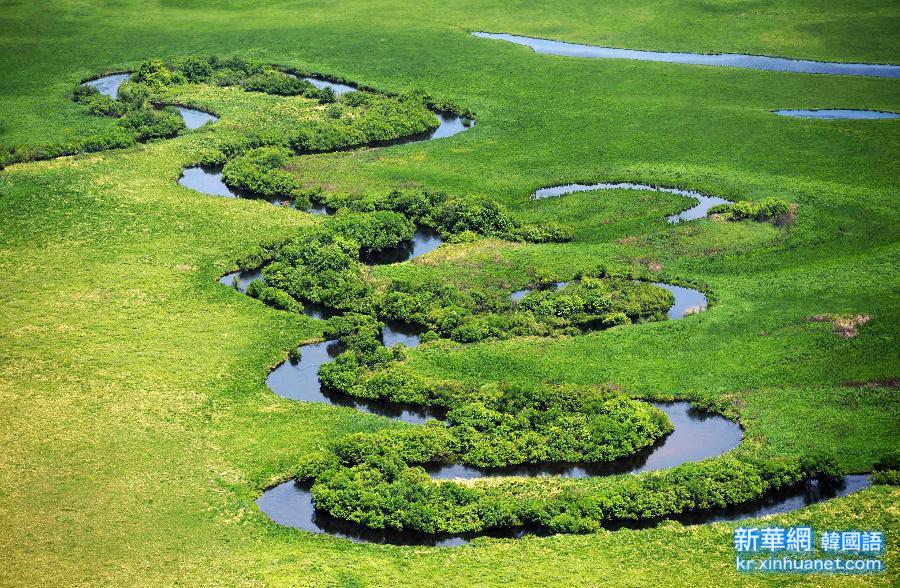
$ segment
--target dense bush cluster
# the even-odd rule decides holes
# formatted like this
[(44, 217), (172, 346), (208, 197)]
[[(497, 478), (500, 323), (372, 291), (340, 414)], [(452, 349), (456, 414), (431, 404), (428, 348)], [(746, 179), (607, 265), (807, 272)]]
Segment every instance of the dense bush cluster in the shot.
[(507, 338), (516, 336), (577, 333), (586, 330), (604, 328), (646, 320), (662, 320), (674, 301), (671, 293), (659, 287), (625, 278), (584, 274), (564, 288), (535, 290), (514, 304), (505, 292), (471, 289), (463, 292), (436, 279), (428, 278), (395, 280), (378, 299), (376, 306), (381, 315), (418, 325), (459, 342), (473, 342), (491, 338)]
[(95, 115), (115, 117), (121, 117), (126, 113), (127, 109), (126, 103), (100, 93), (96, 87), (86, 84), (82, 84), (75, 87), (73, 91), (73, 101), (86, 105), (88, 113)]
[(131, 110), (120, 119), (118, 124), (124, 129), (134, 134), (136, 141), (144, 141), (154, 138), (162, 138), (175, 136), (185, 128), (183, 120), (177, 110), (171, 107), (166, 107), (160, 110), (148, 107)]
[(269, 255), (259, 251), (258, 258), (271, 257), (272, 261), (264, 270), (267, 283), (286, 292), (292, 296), (341, 310), (371, 313), (373, 288), (363, 264), (359, 262), (360, 253), (376, 252), (411, 239), (415, 230), (413, 224), (402, 215), (387, 210), (370, 213), (343, 213), (336, 216), (333, 221), (280, 247)]
[[(301, 478), (311, 483), (316, 506), (337, 517), (375, 528), (456, 533), (534, 524), (554, 532), (592, 532), (606, 521), (659, 517), (697, 509), (725, 507), (761, 497), (767, 492), (802, 482), (810, 477), (833, 478), (843, 475), (833, 458), (818, 456), (797, 460), (775, 460), (741, 452), (712, 460), (686, 464), (661, 472), (593, 479), (585, 482), (517, 479), (475, 485), (432, 480), (420, 466), (431, 463), (459, 463), (479, 467), (499, 467), (527, 463), (608, 461), (647, 448), (673, 429), (670, 422), (660, 410), (611, 390), (569, 386), (491, 384), (475, 387), (455, 381), (432, 381), (408, 368), (404, 346), (387, 349), (379, 342), (382, 324), (370, 313), (349, 313), (329, 320), (323, 336), (343, 342), (345, 351), (332, 362), (322, 365), (319, 374), (323, 387), (362, 398), (427, 406), (445, 412), (445, 421), (432, 421), (424, 426), (359, 433), (342, 438), (300, 464)], [(632, 283), (632, 279), (603, 267), (557, 293), (555, 304), (550, 292), (536, 292), (530, 303), (537, 309), (589, 308), (599, 310), (640, 307), (642, 296), (658, 297), (652, 286)], [(405, 320), (414, 320), (423, 307), (408, 297), (423, 291), (413, 286), (400, 297), (390, 288), (378, 304), (408, 303)], [(458, 305), (465, 295), (456, 289), (431, 287), (439, 307)], [(617, 291), (627, 285), (637, 289), (624, 293)], [(481, 299), (482, 309), (492, 304)], [(581, 302), (562, 301), (571, 297)]]
[(883, 457), (874, 465), (872, 477), (873, 483), (900, 486), (900, 451), (895, 451)]
[(303, 312), (303, 305), (299, 301), (280, 289), (268, 286), (261, 280), (254, 280), (247, 287), (246, 294), (261, 301), (270, 306), (282, 310), (299, 313)]
[(286, 147), (259, 147), (227, 162), (223, 169), (223, 181), (228, 185), (264, 198), (290, 198), (298, 208), (308, 208), (310, 203), (307, 193), (293, 174), (282, 169), (294, 154)]
[(387, 282), (372, 279), (359, 257), (391, 248), (412, 238), (416, 226), (403, 214), (390, 210), (351, 212), (345, 208), (328, 223), (287, 243), (254, 250), (238, 262), (241, 269), (254, 269), (263, 266), (267, 285), (293, 297), (341, 310), (375, 315), (421, 326), (430, 332), (432, 337), (441, 336), (465, 343), (494, 338), (534, 335), (575, 334), (583, 331), (651, 320), (663, 320), (674, 299), (668, 291), (648, 283), (608, 274), (601, 268), (591, 274), (580, 275), (564, 289), (536, 290), (515, 304), (506, 291), (471, 289), (464, 291), (435, 278), (408, 277)]
[[(640, 321), (664, 319), (674, 297), (664, 289), (626, 277), (609, 275), (602, 267), (592, 274), (579, 275), (568, 287), (557, 290), (535, 290), (516, 305), (505, 291), (471, 289), (463, 291), (438, 279), (410, 277), (387, 282), (372, 279), (359, 257), (382, 251), (412, 239), (415, 229), (412, 219), (436, 224), (444, 230), (512, 233), (519, 226), (504, 209), (490, 204), (476, 204), (473, 209), (490, 211), (482, 215), (457, 214), (471, 208), (440, 193), (418, 192), (393, 192), (384, 198), (349, 201), (329, 223), (288, 243), (254, 250), (238, 263), (242, 269), (254, 269), (265, 265), (266, 284), (294, 297), (341, 310), (377, 315), (424, 327), (432, 337), (442, 336), (461, 342), (531, 335), (575, 334), (585, 330), (611, 327)], [(233, 184), (265, 194), (275, 183), (277, 167), (288, 153), (273, 147), (254, 150), (226, 165), (225, 174)], [(289, 192), (292, 179), (284, 173), (285, 182), (276, 191)], [(445, 220), (459, 216), (469, 219), (460, 225)], [(261, 168), (269, 168), (269, 174), (257, 173)]]
[(392, 431), (352, 435), (335, 444), (334, 449), (344, 465), (351, 466), (365, 463), (371, 458), (394, 452), (405, 462), (415, 463), (442, 462), (457, 462), (480, 467), (498, 467), (525, 463), (607, 461), (630, 454), (649, 445), (672, 430), (671, 424), (661, 411), (650, 405), (610, 392), (574, 386), (532, 386), (494, 385), (471, 390), (459, 397), (447, 413), (445, 425), (427, 427), (413, 434), (414, 441), (408, 446), (404, 437), (394, 438)]
[(436, 128), (439, 124), (437, 117), (430, 111), (421, 96), (407, 96), (391, 97), (374, 93), (357, 91), (342, 95), (342, 103), (355, 109), (353, 117), (329, 117), (315, 126), (298, 129), (290, 141), (292, 148), (299, 153), (318, 153), (368, 145), (378, 145), (403, 137), (413, 136)]
[(708, 211), (707, 215), (719, 215), (726, 219), (738, 221), (743, 220), (772, 221), (778, 221), (790, 213), (791, 207), (786, 201), (772, 197), (763, 200), (755, 204), (748, 201), (740, 201), (728, 204), (722, 204), (711, 207)]
[(193, 83), (209, 83), (221, 86), (241, 86), (244, 90), (284, 96), (296, 96), (300, 95), (317, 100), (322, 104), (335, 102), (335, 94), (330, 88), (320, 89), (304, 79), (269, 64), (247, 60), (236, 57), (222, 59), (215, 56), (191, 56), (175, 64), (173, 68), (177, 75), (183, 75), (186, 80)]
[(0, 168), (16, 163), (52, 159), (58, 157), (82, 154), (130, 147), (136, 144), (136, 136), (119, 128), (113, 128), (107, 132), (90, 135), (73, 142), (61, 144), (51, 144), (29, 147), (9, 147), (0, 146)]
[(582, 483), (566, 480), (549, 483), (536, 479), (513, 479), (490, 484), (462, 485), (453, 481), (432, 481), (423, 469), (414, 465), (435, 457), (441, 460), (452, 457), (453, 429), (434, 421), (423, 427), (357, 434), (336, 444), (332, 450), (312, 457), (300, 467), (307, 480), (314, 481), (312, 489), (317, 507), (335, 516), (374, 528), (390, 528), (435, 533), (440, 532), (459, 533), (485, 530), (494, 527), (538, 526), (554, 532), (594, 532), (606, 521), (654, 518), (700, 509), (721, 508), (759, 498), (768, 492), (797, 484), (811, 477), (829, 477), (832, 472), (806, 468), (799, 460), (763, 458), (739, 454), (679, 466), (658, 472), (593, 479)]
[(487, 200), (482, 201), (452, 197), (445, 193), (425, 190), (393, 190), (389, 194), (350, 199), (339, 197), (328, 202), (333, 207), (347, 206), (355, 211), (392, 210), (403, 214), (418, 224), (435, 228), (446, 238), (469, 233), (516, 241), (525, 241), (537, 243), (571, 241), (573, 228), (553, 222), (549, 222), (538, 225), (524, 224), (513, 217), (505, 207), (493, 201)]
[[(185, 128), (182, 118), (173, 108), (155, 109), (149, 101), (150, 92), (145, 84), (134, 81), (125, 81), (120, 88), (119, 97), (115, 99), (101, 94), (95, 87), (81, 83), (73, 89), (73, 99), (84, 106), (89, 114), (118, 118), (114, 127), (104, 132), (90, 135), (68, 143), (43, 145), (26, 148), (10, 148), (0, 147), (0, 168), (15, 163), (50, 159), (58, 157), (131, 147), (137, 143), (152, 139), (175, 136)], [(140, 68), (147, 80), (156, 81), (149, 66)]]

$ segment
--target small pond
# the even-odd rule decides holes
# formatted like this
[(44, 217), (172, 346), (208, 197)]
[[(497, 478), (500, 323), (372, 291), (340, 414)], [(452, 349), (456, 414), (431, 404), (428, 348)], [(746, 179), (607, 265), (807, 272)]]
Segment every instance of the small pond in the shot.
[(239, 198), (238, 192), (227, 186), (222, 179), (222, 166), (193, 166), (184, 169), (182, 174), (178, 181), (179, 185), (205, 194), (233, 198)]
[(246, 293), (247, 288), (252, 281), (259, 279), (263, 279), (262, 274), (262, 268), (257, 270), (235, 271), (226, 274), (219, 278), (219, 283), (229, 287), (233, 287), (242, 293)]

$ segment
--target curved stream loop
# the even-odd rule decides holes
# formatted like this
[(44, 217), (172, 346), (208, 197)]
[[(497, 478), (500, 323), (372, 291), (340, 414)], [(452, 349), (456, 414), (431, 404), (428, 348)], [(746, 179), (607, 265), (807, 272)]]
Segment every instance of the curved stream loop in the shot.
[(181, 116), (188, 130), (194, 130), (212, 122), (219, 120), (217, 116), (201, 110), (176, 104), (160, 104), (156, 106), (161, 109), (170, 106), (175, 108)]
[(118, 91), (121, 84), (132, 76), (130, 73), (116, 73), (99, 77), (95, 79), (86, 81), (83, 85), (93, 86), (98, 90), (101, 95), (105, 95), (114, 99), (118, 97)]
[[(227, 186), (222, 179), (222, 166), (213, 166), (198, 165), (185, 168), (178, 180), (178, 184), (186, 188), (209, 195), (233, 198), (259, 198), (254, 195)], [(439, 122), (438, 127), (420, 134), (376, 143), (366, 147), (380, 147), (412, 143), (449, 137), (471, 128), (474, 124), (473, 120), (448, 111), (433, 111)], [(352, 86), (312, 77), (304, 77), (318, 88), (331, 87), (338, 96), (357, 89)], [(324, 205), (315, 205), (306, 212), (313, 214), (331, 214), (335, 211)], [(432, 233), (420, 228), (414, 240), (431, 239), (433, 244), (432, 250), (441, 243), (433, 243)], [(291, 200), (286, 198), (275, 198), (267, 200), (272, 204), (283, 206), (293, 205)], [(390, 261), (379, 261), (375, 263), (394, 263)], [(396, 255), (402, 256), (402, 252)]]
[[(540, 535), (547, 534), (543, 529), (523, 527), (464, 534), (429, 534), (413, 532), (374, 529), (336, 518), (316, 509), (309, 488), (299, 482), (291, 480), (266, 490), (256, 502), (261, 511), (277, 524), (320, 534), (326, 534), (355, 542), (419, 546), (453, 547), (463, 545), (478, 537), (519, 538), (529, 534)], [(849, 475), (837, 484), (826, 484), (815, 481), (806, 482), (733, 507), (693, 511), (658, 519), (643, 519), (635, 521), (611, 521), (604, 525), (607, 530), (652, 528), (665, 520), (676, 520), (686, 525), (694, 525), (733, 521), (785, 513), (827, 500), (848, 495), (868, 487), (872, 484), (869, 475)]]
[(667, 221), (674, 224), (682, 221), (699, 219), (705, 217), (710, 208), (719, 204), (728, 204), (728, 200), (718, 197), (708, 196), (694, 191), (626, 182), (617, 183), (599, 183), (587, 185), (575, 183), (538, 189), (533, 196), (535, 200), (578, 192), (608, 190), (629, 190), (663, 192), (683, 196), (697, 200), (697, 204), (676, 214), (667, 217)]
[(657, 62), (727, 67), (771, 71), (800, 73), (882, 77), (891, 78), (900, 77), (900, 66), (891, 64), (874, 64), (827, 62), (741, 54), (705, 54), (674, 52), (663, 52), (625, 49), (579, 44), (500, 33), (472, 32), (473, 36), (504, 41), (529, 47), (537, 53), (584, 58), (624, 59)]
[[(208, 123), (218, 120), (216, 116), (200, 110), (176, 104), (154, 104), (155, 107), (161, 109), (167, 106), (173, 106), (181, 115), (187, 129), (192, 130), (196, 129)], [(101, 95), (105, 95), (115, 99), (118, 97), (119, 88), (124, 81), (130, 79), (131, 73), (117, 73), (99, 77), (95, 79), (84, 82), (83, 85), (92, 86), (98, 90)]]
[(721, 416), (692, 408), (689, 402), (679, 401), (670, 403), (650, 402), (664, 412), (675, 427), (674, 431), (650, 447), (623, 458), (607, 462), (562, 463), (558, 462), (519, 465), (495, 468), (480, 468), (458, 464), (428, 464), (423, 466), (433, 479), (468, 479), (503, 476), (515, 476), (530, 477), (553, 476), (580, 478), (652, 471), (664, 469), (721, 455), (737, 447), (743, 436), (742, 428), (736, 423)]

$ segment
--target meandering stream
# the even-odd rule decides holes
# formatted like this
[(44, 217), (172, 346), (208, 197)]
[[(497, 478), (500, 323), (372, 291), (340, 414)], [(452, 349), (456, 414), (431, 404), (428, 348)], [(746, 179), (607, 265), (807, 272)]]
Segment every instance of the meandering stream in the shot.
[(844, 109), (815, 109), (811, 110), (807, 109), (792, 110), (788, 109), (773, 110), (774, 114), (787, 117), (820, 119), (833, 120), (870, 120), (893, 119), (900, 118), (900, 114), (892, 112), (868, 110)]
[(900, 66), (888, 64), (872, 64), (829, 62), (740, 54), (707, 54), (634, 50), (572, 43), (500, 33), (472, 32), (475, 37), (505, 41), (529, 47), (537, 53), (583, 58), (622, 59), (683, 64), (728, 67), (772, 71), (814, 74), (823, 74), (896, 78), (900, 76)]
[[(719, 415), (695, 410), (686, 402), (656, 403), (675, 425), (674, 431), (650, 447), (626, 458), (607, 463), (543, 464), (484, 469), (455, 464), (427, 464), (426, 469), (434, 479), (472, 478), (490, 476), (548, 476), (585, 477), (653, 471), (714, 457), (733, 449), (740, 443), (743, 433), (739, 425)], [(295, 481), (287, 481), (265, 491), (257, 501), (259, 508), (273, 521), (283, 525), (362, 542), (441, 546), (461, 545), (478, 536), (519, 537), (529, 533), (542, 534), (542, 529), (518, 528), (475, 534), (443, 535), (377, 530), (335, 518), (315, 509), (310, 489)], [(266, 384), (277, 395), (291, 399), (342, 406), (418, 425), (433, 419), (444, 419), (441, 411), (426, 407), (360, 399), (324, 389), (318, 379), (318, 369), (344, 351), (338, 341), (323, 341), (300, 346), (300, 359), (283, 361), (268, 374)], [(842, 483), (832, 487), (808, 483), (766, 496), (759, 500), (727, 509), (693, 512), (667, 517), (694, 524), (736, 519), (791, 510), (835, 496), (842, 496), (869, 485), (868, 476), (848, 476)], [(698, 201), (696, 205), (668, 218), (672, 223), (703, 217), (710, 206), (728, 201), (687, 190), (626, 183), (588, 185), (574, 184), (538, 190), (534, 198), (557, 196), (573, 192), (612, 189), (650, 190), (687, 196)], [(413, 241), (362, 259), (366, 263), (397, 263), (425, 254), (442, 244), (439, 235), (419, 226)], [(231, 197), (242, 196), (221, 183), (221, 170), (194, 167), (186, 169), (179, 181), (181, 185), (212, 194)], [(675, 302), (668, 312), (670, 319), (678, 319), (706, 309), (707, 299), (699, 290), (662, 283), (655, 283), (674, 294)], [(419, 343), (420, 329), (400, 323), (386, 322), (382, 336), (383, 343), (388, 346), (401, 343), (413, 348)], [(455, 134), (471, 126), (463, 118), (438, 114), (442, 122), (436, 131), (418, 136), (399, 139), (391, 144), (436, 139)], [(244, 292), (253, 280), (262, 278), (262, 270), (226, 273), (219, 281)], [(658, 519), (608, 523), (607, 528), (644, 528), (658, 524)], [(304, 313), (315, 318), (328, 318), (332, 313), (329, 309), (306, 303)], [(511, 294), (511, 300), (520, 300), (530, 290), (520, 290)], [(563, 288), (568, 282), (557, 282), (552, 287)], [(313, 212), (326, 213), (330, 212), (323, 207)]]
[[(529, 534), (544, 535), (546, 531), (538, 528), (524, 527), (465, 534), (434, 534), (374, 529), (333, 517), (315, 508), (311, 492), (305, 484), (290, 480), (266, 490), (256, 502), (261, 511), (278, 524), (319, 534), (325, 534), (357, 542), (402, 545), (450, 547), (465, 545), (477, 537), (520, 538)], [(632, 521), (609, 521), (603, 525), (608, 530), (653, 528), (664, 520), (676, 520), (686, 525), (694, 525), (733, 521), (793, 511), (822, 501), (845, 496), (869, 487), (871, 483), (869, 475), (850, 475), (834, 485), (812, 481), (800, 484), (768, 495), (760, 499), (723, 509), (696, 510), (663, 518)]]

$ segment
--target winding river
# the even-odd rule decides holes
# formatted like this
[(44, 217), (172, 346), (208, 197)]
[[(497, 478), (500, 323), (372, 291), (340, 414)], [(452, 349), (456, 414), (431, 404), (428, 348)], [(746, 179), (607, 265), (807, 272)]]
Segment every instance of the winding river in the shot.
[[(185, 168), (178, 180), (180, 186), (209, 195), (233, 198), (259, 198), (225, 184), (222, 177), (222, 166), (196, 165)], [(442, 111), (434, 111), (439, 123), (435, 129), (416, 135), (389, 140), (370, 145), (370, 147), (377, 147), (406, 144), (449, 137), (471, 128), (475, 121), (452, 112)], [(354, 87), (317, 78), (304, 78), (320, 88), (329, 87), (338, 95), (353, 91)], [(435, 242), (434, 233), (420, 227), (417, 231), (412, 248), (417, 243), (427, 241), (432, 244), (432, 249), (440, 244), (439, 240)], [(329, 214), (335, 212), (324, 205), (316, 205), (306, 211), (313, 214)], [(275, 205), (284, 206), (293, 204), (288, 198), (274, 198), (267, 200)], [(393, 254), (401, 257), (405, 254), (401, 252), (382, 254), (387, 255)], [(377, 261), (374, 263), (391, 263), (396, 261)]]
[[(519, 538), (529, 534), (544, 535), (546, 530), (526, 527), (494, 530), (481, 533), (453, 534), (434, 534), (374, 529), (333, 517), (326, 513), (315, 509), (311, 491), (304, 484), (291, 480), (268, 489), (256, 502), (261, 511), (277, 524), (363, 543), (447, 547), (461, 546), (478, 537)], [(768, 495), (760, 499), (724, 509), (697, 510), (663, 518), (632, 521), (611, 521), (603, 525), (608, 530), (653, 528), (664, 520), (676, 520), (686, 525), (694, 525), (733, 521), (789, 512), (829, 499), (846, 496), (869, 487), (871, 483), (869, 475), (849, 475), (835, 485), (812, 481), (799, 484)]]
[(894, 119), (900, 118), (900, 114), (892, 112), (868, 110), (844, 109), (801, 109), (797, 110), (783, 109), (771, 111), (775, 114), (787, 117), (820, 119), (831, 120), (871, 120)]
[[(543, 464), (484, 469), (455, 464), (427, 465), (426, 469), (434, 479), (475, 478), (489, 476), (551, 476), (584, 477), (651, 471), (718, 456), (737, 447), (743, 435), (741, 427), (719, 415), (698, 411), (685, 402), (653, 403), (664, 411), (675, 426), (674, 431), (650, 447), (626, 458), (607, 463)], [(465, 544), (476, 536), (519, 537), (530, 533), (541, 534), (542, 529), (518, 528), (475, 534), (443, 535), (377, 530), (335, 518), (315, 508), (309, 488), (292, 480), (267, 489), (256, 502), (261, 511), (278, 524), (362, 542), (408, 545), (453, 546)], [(318, 369), (344, 351), (338, 341), (323, 341), (301, 346), (299, 359), (283, 361), (268, 374), (266, 384), (276, 394), (285, 398), (341, 406), (414, 424), (445, 417), (440, 411), (427, 407), (361, 399), (323, 389), (318, 378)], [(870, 485), (868, 476), (849, 476), (840, 484), (831, 487), (810, 482), (729, 509), (698, 511), (667, 517), (694, 524), (737, 519), (791, 510), (835, 496), (841, 496)], [(669, 223), (703, 217), (710, 206), (727, 201), (685, 190), (626, 183), (585, 185), (575, 184), (537, 190), (535, 199), (574, 192), (611, 189), (654, 190), (695, 198), (699, 204), (668, 218)], [(395, 263), (409, 260), (433, 250), (441, 244), (440, 236), (418, 226), (415, 238), (408, 244), (362, 259), (367, 263)], [(179, 182), (183, 186), (222, 196), (240, 197), (221, 182), (221, 172), (194, 167), (186, 169)], [(706, 309), (707, 299), (699, 290), (662, 283), (655, 283), (673, 293), (675, 301), (668, 314), (670, 319), (678, 319)], [(386, 346), (401, 343), (409, 347), (417, 347), (421, 331), (403, 323), (386, 322), (381, 339)], [(465, 130), (471, 125), (460, 117), (438, 115), (442, 125), (428, 134), (396, 140), (393, 144), (442, 138)], [(221, 283), (245, 292), (250, 282), (262, 278), (262, 270), (229, 273), (219, 279)], [(609, 523), (608, 528), (645, 528), (658, 524), (658, 519)], [(314, 318), (324, 319), (333, 314), (329, 309), (306, 303), (304, 313)], [(509, 297), (519, 301), (530, 290), (518, 290)], [(569, 282), (556, 282), (553, 288), (564, 288)], [(323, 207), (313, 212), (324, 213), (330, 212)]]
[(900, 76), (900, 65), (827, 62), (741, 54), (705, 54), (674, 52), (663, 52), (625, 49), (579, 44), (500, 33), (474, 32), (470, 34), (477, 37), (504, 41), (529, 47), (537, 53), (583, 58), (622, 59), (657, 62), (726, 67), (772, 71), (814, 74), (823, 74), (896, 78)]

